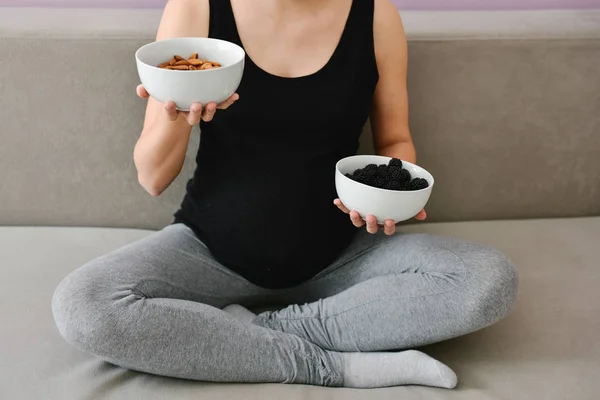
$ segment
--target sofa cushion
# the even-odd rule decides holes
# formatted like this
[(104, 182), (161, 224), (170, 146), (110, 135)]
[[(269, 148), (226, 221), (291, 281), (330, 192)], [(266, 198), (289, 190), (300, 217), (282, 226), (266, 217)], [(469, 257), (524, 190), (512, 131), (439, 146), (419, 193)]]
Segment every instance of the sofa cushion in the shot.
[[(600, 214), (600, 179), (598, 89), (600, 85), (600, 11), (548, 12), (499, 13), (402, 13), (409, 41), (409, 82), (411, 125), (420, 163), (437, 178), (428, 210), (431, 221), (588, 216)], [(0, 121), (0, 169), (3, 173), (0, 194), (0, 225), (70, 225), (157, 229), (169, 222), (180, 204), (187, 180), (192, 176), (200, 134), (194, 131), (182, 175), (158, 198), (150, 198), (138, 184), (132, 154), (143, 123), (145, 102), (135, 97), (134, 88), (139, 83), (134, 60), (134, 51), (154, 38), (161, 10), (5, 9), (0, 10)], [(43, 73), (30, 73), (23, 62), (33, 55), (44, 61)], [(363, 136), (363, 152), (372, 153), (369, 129)]]
[(403, 387), (374, 390), (333, 389), (295, 385), (226, 385), (191, 382), (153, 376), (125, 370), (100, 361), (71, 347), (62, 340), (54, 326), (50, 307), (53, 290), (64, 276), (87, 261), (151, 233), (150, 231), (100, 228), (38, 228), (10, 227), (0, 228), (0, 313), (2, 320), (0, 327), (0, 398), (26, 400), (103, 399), (219, 399), (224, 398), (263, 399), (306, 399), (375, 400), (409, 398), (428, 400), (439, 399), (479, 400), (486, 399), (595, 399), (600, 391), (600, 322), (599, 259), (600, 218), (446, 223), (404, 226), (401, 230), (449, 235), (494, 246), (514, 260), (520, 272), (520, 288), (515, 310), (505, 319), (491, 327), (466, 336), (427, 347), (423, 350), (451, 366), (459, 376), (459, 387), (454, 391), (417, 387)]

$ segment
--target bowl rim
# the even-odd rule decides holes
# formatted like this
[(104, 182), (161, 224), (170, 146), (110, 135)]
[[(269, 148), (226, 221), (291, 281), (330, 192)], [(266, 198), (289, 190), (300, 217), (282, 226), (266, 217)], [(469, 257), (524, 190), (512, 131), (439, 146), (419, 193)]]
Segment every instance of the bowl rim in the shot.
[[(232, 42), (220, 39), (204, 37), (175, 37), (177, 38), (172, 38), (157, 40), (147, 43), (136, 50), (135, 54), (135, 58), (137, 62), (147, 67), (164, 72), (169, 73), (173, 72), (176, 73), (180, 73), (209, 72), (213, 72), (222, 71), (236, 66), (241, 63), (245, 63), (246, 54), (245, 50), (240, 46)], [(206, 41), (222, 42), (237, 48), (242, 51), (242, 57), (238, 60), (226, 66), (211, 69), (190, 71), (191, 70), (171, 70), (160, 68), (142, 61), (139, 57), (139, 53), (144, 49), (160, 42), (165, 42), (183, 40), (190, 40), (190, 39)]]
[(405, 191), (385, 189), (375, 187), (367, 185), (349, 178), (345, 176), (345, 174), (340, 171), (339, 167), (341, 163), (349, 159), (354, 158), (370, 158), (374, 157), (383, 159), (387, 159), (388, 162), (393, 158), (391, 157), (376, 155), (354, 155), (340, 159), (336, 164), (336, 172), (341, 178), (373, 190), (378, 191), (392, 193), (418, 193), (432, 190), (435, 183), (435, 180), (433, 176), (429, 171), (422, 167), (418, 165), (401, 159), (402, 163), (405, 163), (422, 170), (426, 172), (431, 178), (431, 182), (429, 182), (429, 186), (426, 188), (417, 190), (409, 191)]

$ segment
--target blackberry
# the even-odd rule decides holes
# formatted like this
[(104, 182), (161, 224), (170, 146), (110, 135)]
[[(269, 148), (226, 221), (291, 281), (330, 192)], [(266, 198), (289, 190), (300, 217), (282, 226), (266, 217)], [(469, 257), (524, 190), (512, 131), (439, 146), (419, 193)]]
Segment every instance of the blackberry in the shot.
[(375, 169), (366, 169), (366, 168), (362, 170), (362, 174), (367, 177), (373, 177), (377, 175), (377, 170)]
[(354, 180), (361, 183), (364, 183), (369, 180), (369, 178), (365, 173), (364, 175), (364, 171), (355, 171), (354, 176)]
[(361, 183), (362, 183), (369, 186), (373, 186), (376, 178), (375, 176), (367, 176), (369, 177), (365, 177)]
[(398, 183), (399, 189), (397, 190), (405, 191), (409, 190), (409, 187), (410, 181), (403, 181)]
[(368, 181), (370, 181), (371, 177), (369, 173), (365, 172), (365, 170), (363, 169), (356, 169), (352, 175), (351, 173), (351, 179), (352, 179), (357, 182), (365, 184), (368, 184)]
[(402, 162), (401, 160), (396, 158), (392, 158), (389, 163), (389, 166), (392, 167), (397, 167), (402, 168), (403, 166)]
[(408, 190), (415, 191), (415, 190), (419, 190), (427, 188), (429, 185), (427, 181), (427, 180), (420, 178), (415, 178), (415, 179), (411, 181), (408, 187)]
[(386, 182), (384, 178), (380, 176), (376, 177), (375, 177), (370, 184), (370, 186), (373, 186), (379, 188), (385, 188)]
[(384, 177), (388, 175), (389, 169), (387, 165), (383, 164), (378, 166), (377, 167), (377, 174), (382, 177)]
[(395, 168), (391, 168), (391, 173), (390, 177), (395, 181), (402, 182), (410, 182), (411, 180), (411, 176), (409, 171), (405, 169), (394, 167)]
[(405, 183), (397, 181), (388, 181), (386, 184), (385, 189), (397, 191), (400, 191), (405, 190), (406, 186)]
[(367, 165), (364, 169), (366, 171), (375, 171), (377, 169), (377, 165), (375, 164), (371, 164)]

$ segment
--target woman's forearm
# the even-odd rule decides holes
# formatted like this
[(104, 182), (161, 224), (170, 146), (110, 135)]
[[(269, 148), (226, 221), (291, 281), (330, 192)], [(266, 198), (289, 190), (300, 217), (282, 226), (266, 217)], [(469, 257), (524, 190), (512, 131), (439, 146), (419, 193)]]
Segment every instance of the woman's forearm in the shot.
[(381, 148), (382, 149), (377, 149), (376, 153), (379, 155), (388, 157), (397, 158), (407, 161), (411, 163), (416, 163), (416, 150), (412, 141), (400, 141)]
[(154, 196), (160, 195), (172, 182), (179, 174), (183, 166), (191, 132), (191, 128), (182, 115), (177, 121), (171, 121), (159, 114), (157, 109), (153, 114), (157, 116), (151, 123), (146, 123), (134, 150), (134, 160), (138, 173), (139, 184), (149, 193)]

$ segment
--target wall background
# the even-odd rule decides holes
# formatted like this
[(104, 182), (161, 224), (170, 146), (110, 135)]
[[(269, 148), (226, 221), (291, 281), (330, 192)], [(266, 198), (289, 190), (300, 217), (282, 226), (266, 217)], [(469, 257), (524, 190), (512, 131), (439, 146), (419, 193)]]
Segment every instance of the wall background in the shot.
[[(393, 0), (400, 9), (413, 10), (491, 10), (524, 9), (600, 9), (600, 0)], [(167, 0), (0, 0), (0, 6), (54, 6), (59, 7), (63, 6), (80, 7), (110, 7), (133, 8), (153, 8), (162, 7)]]

